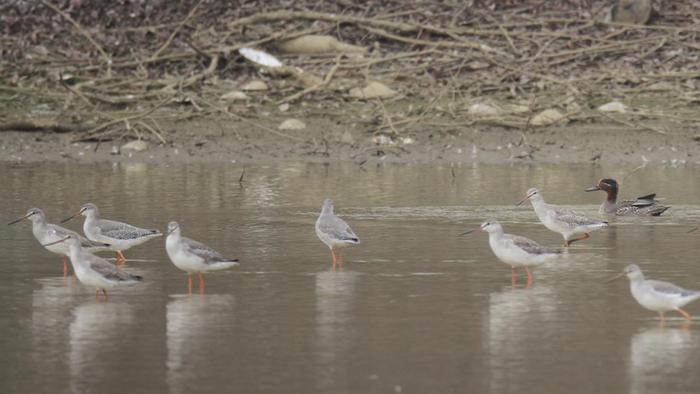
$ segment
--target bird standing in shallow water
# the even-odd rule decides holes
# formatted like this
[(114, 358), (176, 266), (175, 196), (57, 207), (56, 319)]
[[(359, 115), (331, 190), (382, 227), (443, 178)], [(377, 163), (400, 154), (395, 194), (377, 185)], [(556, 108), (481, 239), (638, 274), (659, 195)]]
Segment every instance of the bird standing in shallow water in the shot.
[(82, 215), (86, 217), (83, 227), (83, 230), (87, 238), (93, 241), (110, 244), (110, 250), (115, 251), (117, 258), (117, 264), (122, 264), (126, 262), (126, 259), (122, 252), (134, 246), (139, 245), (151, 239), (162, 235), (161, 231), (154, 229), (146, 229), (140, 228), (124, 223), (100, 218), (98, 208), (93, 203), (87, 203), (82, 205), (79, 211), (72, 216), (63, 220), (62, 223), (72, 219), (78, 215)]
[(188, 273), (188, 294), (192, 294), (192, 273), (197, 273), (199, 277), (199, 291), (202, 295), (204, 291), (204, 280), (202, 276), (202, 272), (206, 272), (226, 269), (240, 264), (238, 259), (230, 259), (225, 257), (211, 248), (201, 243), (182, 236), (180, 226), (177, 222), (171, 221), (168, 225), (168, 235), (166, 239), (166, 251), (170, 259), (176, 267)]
[[(494, 219), (489, 219), (481, 224), (480, 228), (489, 234), (489, 244), (496, 257), (505, 263), (511, 266), (512, 271), (512, 286), (514, 287), (516, 283), (516, 267), (524, 267), (528, 277), (526, 288), (530, 287), (532, 283), (532, 275), (528, 267), (531, 266), (537, 266), (547, 262), (552, 261), (559, 257), (561, 252), (556, 250), (543, 247), (533, 240), (521, 236), (508, 234), (504, 233), (503, 229), (500, 223)], [(474, 230), (470, 230), (463, 234), (471, 233)]]
[(700, 291), (687, 290), (668, 282), (662, 281), (645, 279), (641, 269), (636, 264), (629, 264), (622, 273), (611, 279), (613, 280), (626, 275), (630, 281), (630, 288), (632, 295), (641, 306), (652, 311), (658, 312), (662, 322), (665, 322), (665, 312), (673, 310), (678, 311), (688, 322), (692, 318), (690, 314), (680, 308), (687, 304), (700, 298)]
[(30, 208), (25, 215), (7, 224), (10, 225), (14, 224), (26, 219), (32, 221), (32, 231), (35, 238), (48, 250), (54, 253), (63, 255), (63, 276), (67, 276), (68, 272), (68, 265), (69, 247), (65, 243), (61, 243), (49, 246), (44, 245), (64, 238), (70, 234), (74, 234), (78, 237), (83, 248), (92, 253), (108, 250), (110, 245), (98, 242), (91, 241), (66, 228), (53, 224), (47, 222), (44, 212), (38, 208)]
[(315, 228), (316, 233), (319, 239), (330, 248), (332, 256), (333, 268), (335, 268), (337, 262), (342, 269), (343, 257), (341, 249), (350, 245), (359, 244), (360, 240), (346, 222), (334, 214), (332, 200), (327, 198), (324, 201), (321, 213), (316, 221)]
[(657, 194), (651, 194), (636, 198), (635, 200), (624, 200), (617, 203), (617, 196), (619, 190), (617, 180), (609, 179), (601, 179), (596, 186), (585, 189), (586, 192), (598, 191), (601, 190), (607, 193), (606, 199), (600, 207), (599, 212), (605, 214), (613, 214), (617, 216), (659, 216), (671, 207), (662, 205), (655, 198)]
[(50, 246), (65, 242), (69, 248), (70, 259), (76, 276), (81, 283), (96, 287), (96, 300), (99, 301), (99, 292), (102, 290), (106, 302), (109, 298), (106, 288), (107, 289), (120, 284), (128, 284), (140, 282), (144, 279), (141, 276), (133, 275), (125, 271), (121, 270), (114, 265), (103, 259), (84, 250), (77, 234), (68, 234), (66, 237), (43, 246)]
[[(530, 200), (536, 214), (545, 227), (552, 231), (560, 233), (565, 239), (565, 247), (568, 247), (573, 242), (586, 239), (590, 237), (589, 232), (604, 228), (608, 226), (608, 222), (591, 219), (585, 216), (579, 214), (571, 210), (561, 208), (545, 203), (543, 198), (537, 188), (532, 188), (527, 191), (526, 197), (516, 205), (521, 205), (525, 200)], [(576, 238), (571, 238), (577, 235), (583, 236)]]

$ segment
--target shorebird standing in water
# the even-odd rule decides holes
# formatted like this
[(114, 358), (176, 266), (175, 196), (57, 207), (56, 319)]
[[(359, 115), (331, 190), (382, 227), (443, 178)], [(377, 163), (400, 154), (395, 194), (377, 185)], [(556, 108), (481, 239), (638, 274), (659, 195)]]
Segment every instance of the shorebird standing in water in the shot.
[(204, 291), (204, 280), (202, 276), (203, 272), (222, 270), (239, 265), (238, 259), (230, 259), (225, 257), (211, 248), (201, 243), (182, 236), (180, 226), (177, 222), (171, 221), (168, 225), (166, 244), (166, 251), (170, 259), (176, 267), (188, 273), (188, 294), (192, 294), (192, 273), (197, 273), (199, 278), (199, 291), (202, 295)]
[(66, 228), (53, 224), (47, 222), (44, 212), (38, 208), (30, 208), (25, 215), (8, 223), (9, 226), (25, 219), (32, 221), (32, 231), (35, 238), (48, 250), (57, 254), (63, 255), (63, 275), (67, 277), (68, 271), (68, 264), (69, 248), (67, 244), (63, 243), (56, 244), (49, 246), (46, 245), (64, 238), (70, 234), (75, 234), (79, 239), (82, 247), (86, 250), (92, 253), (109, 250), (109, 245), (104, 243), (91, 241)]
[(133, 275), (116, 267), (116, 266), (103, 259), (84, 250), (77, 234), (68, 234), (67, 236), (54, 242), (43, 245), (46, 247), (66, 242), (69, 248), (70, 259), (76, 276), (81, 283), (96, 287), (96, 300), (99, 301), (99, 293), (101, 289), (106, 302), (109, 298), (107, 291), (117, 285), (136, 283), (143, 280), (142, 276)]
[(316, 233), (319, 239), (330, 248), (332, 256), (333, 268), (335, 268), (337, 262), (341, 267), (344, 260), (341, 249), (350, 245), (359, 244), (360, 240), (346, 222), (334, 214), (333, 209), (333, 204), (331, 199), (327, 198), (324, 201), (321, 213), (316, 221), (315, 228)]
[(659, 216), (671, 207), (660, 204), (655, 198), (656, 193), (639, 197), (633, 200), (629, 200), (617, 201), (617, 196), (619, 190), (617, 180), (609, 179), (601, 179), (596, 186), (585, 189), (586, 192), (599, 191), (605, 191), (607, 195), (606, 199), (600, 207), (599, 212), (605, 214), (612, 214), (618, 216)]
[(155, 229), (146, 229), (140, 228), (124, 223), (100, 218), (98, 208), (93, 203), (87, 203), (82, 205), (79, 211), (72, 216), (63, 220), (62, 223), (72, 219), (78, 215), (82, 215), (86, 217), (83, 228), (86, 237), (93, 241), (106, 243), (111, 245), (109, 249), (116, 252), (117, 260), (117, 264), (122, 264), (126, 262), (126, 258), (123, 254), (124, 251), (134, 246), (139, 245), (155, 237), (162, 236), (161, 232)]
[(641, 269), (636, 264), (630, 264), (625, 268), (623, 272), (610, 280), (611, 281), (620, 277), (625, 276), (629, 277), (631, 294), (640, 305), (645, 308), (652, 311), (658, 312), (662, 322), (665, 322), (665, 312), (673, 310), (678, 312), (689, 322), (692, 318), (690, 314), (681, 308), (687, 304), (700, 298), (700, 291), (687, 290), (668, 282), (662, 281), (645, 279)]
[[(552, 231), (559, 233), (565, 238), (565, 247), (568, 247), (573, 242), (586, 239), (590, 237), (590, 232), (604, 228), (608, 226), (608, 222), (591, 219), (585, 216), (579, 214), (571, 210), (561, 208), (546, 203), (537, 188), (532, 188), (527, 191), (526, 197), (516, 205), (521, 205), (525, 200), (530, 200), (536, 214), (545, 227)], [(578, 235), (583, 235), (577, 238), (572, 238)]]
[[(533, 278), (528, 266), (537, 266), (557, 259), (560, 255), (560, 251), (543, 247), (536, 242), (525, 237), (514, 235), (504, 233), (503, 229), (500, 223), (494, 219), (489, 219), (481, 224), (480, 229), (489, 233), (489, 244), (493, 252), (499, 260), (511, 266), (512, 278), (512, 286), (514, 287), (516, 283), (516, 267), (524, 267), (528, 278), (526, 288), (531, 286)], [(475, 231), (471, 230), (461, 234), (465, 235)]]

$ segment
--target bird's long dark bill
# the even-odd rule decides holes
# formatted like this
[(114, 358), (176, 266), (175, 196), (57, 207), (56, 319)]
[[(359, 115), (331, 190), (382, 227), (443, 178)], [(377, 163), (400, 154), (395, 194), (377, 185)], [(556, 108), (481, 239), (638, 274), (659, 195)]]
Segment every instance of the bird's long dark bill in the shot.
[(26, 215), (24, 216), (19, 218), (12, 221), (7, 224), (10, 225), (11, 225), (19, 222), (29, 217), (31, 215)]
[(458, 236), (462, 236), (467, 235), (475, 231), (476, 231), (476, 229), (473, 229), (469, 230), (465, 232), (458, 234)]
[[(687, 231), (687, 233), (692, 233), (698, 230), (698, 227), (695, 227)], [(11, 222), (10, 224), (12, 224)]]
[(69, 238), (64, 238), (47, 244), (43, 244), (41, 245), (45, 247), (48, 246), (54, 245), (60, 243), (61, 243), (68, 239)]
[(71, 220), (77, 216), (80, 215), (80, 212), (77, 213), (69, 217), (62, 220), (61, 221), (60, 223), (64, 223)]
[(584, 191), (586, 192), (590, 192), (602, 190), (597, 186), (593, 186), (593, 187), (586, 188)]
[(626, 275), (626, 273), (624, 272), (621, 273), (605, 281), (605, 283), (609, 283), (614, 281)]

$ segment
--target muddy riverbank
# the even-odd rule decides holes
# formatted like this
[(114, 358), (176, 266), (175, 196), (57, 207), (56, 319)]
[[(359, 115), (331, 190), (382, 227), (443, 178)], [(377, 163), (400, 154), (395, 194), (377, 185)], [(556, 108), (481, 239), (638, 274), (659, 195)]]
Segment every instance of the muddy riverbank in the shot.
[(236, 121), (224, 118), (200, 118), (190, 121), (181, 121), (163, 125), (168, 143), (163, 145), (149, 140), (144, 151), (124, 149), (124, 141), (118, 140), (99, 142), (73, 142), (79, 133), (19, 132), (0, 132), (0, 162), (122, 162), (126, 161), (156, 163), (203, 162), (239, 162), (260, 163), (286, 161), (371, 163), (375, 162), (408, 163), (608, 163), (673, 165), (700, 164), (700, 135), (691, 127), (674, 129), (666, 134), (606, 123), (563, 125), (528, 131), (498, 127), (468, 126), (463, 127), (414, 124), (406, 133), (396, 136), (368, 133), (360, 124), (349, 119), (333, 119), (326, 117), (305, 117), (306, 129), (301, 131), (275, 129), (281, 120), (290, 116), (270, 116), (253, 123)]

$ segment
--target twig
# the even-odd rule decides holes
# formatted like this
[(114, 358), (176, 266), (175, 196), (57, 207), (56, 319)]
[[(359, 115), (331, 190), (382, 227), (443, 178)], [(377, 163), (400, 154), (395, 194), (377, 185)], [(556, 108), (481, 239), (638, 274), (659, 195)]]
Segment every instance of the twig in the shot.
[(326, 75), (324, 79), (319, 83), (305, 89), (300, 92), (291, 95), (279, 101), (278, 104), (280, 104), (293, 101), (311, 92), (316, 91), (329, 84), (329, 83), (339, 67), (341, 58), (342, 56), (336, 56), (336, 63)]
[(99, 131), (122, 122), (128, 122), (132, 120), (140, 119), (149, 115), (172, 100), (174, 96), (170, 96), (159, 103), (147, 111), (142, 113), (125, 117), (115, 119), (111, 121), (107, 122), (95, 127), (87, 132), (76, 141), (84, 140), (91, 137)]

